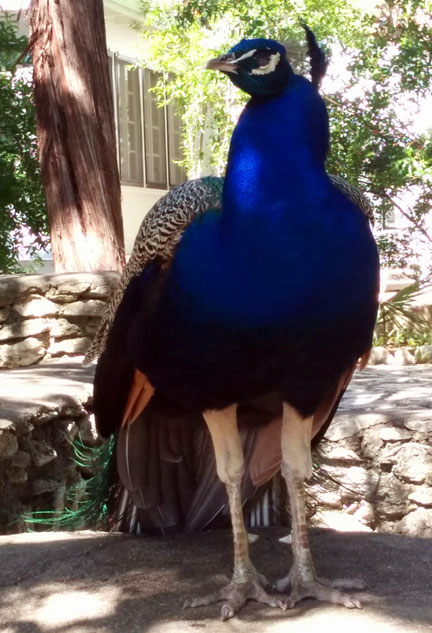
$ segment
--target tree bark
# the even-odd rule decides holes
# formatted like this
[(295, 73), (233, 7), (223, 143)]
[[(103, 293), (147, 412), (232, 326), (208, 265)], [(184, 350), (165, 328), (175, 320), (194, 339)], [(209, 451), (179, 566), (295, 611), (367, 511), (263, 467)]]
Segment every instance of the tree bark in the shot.
[(112, 94), (110, 83), (102, 0), (32, 0), (30, 12), (31, 37), (30, 41), (34, 68), (34, 96), (36, 111), (39, 157), (47, 204), (55, 272), (123, 270), (125, 262), (120, 183), (117, 163)]

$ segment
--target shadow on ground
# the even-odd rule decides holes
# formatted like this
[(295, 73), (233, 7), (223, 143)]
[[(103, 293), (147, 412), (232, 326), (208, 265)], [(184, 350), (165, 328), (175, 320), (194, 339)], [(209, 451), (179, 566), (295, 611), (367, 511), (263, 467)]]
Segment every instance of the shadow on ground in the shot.
[[(312, 530), (312, 543), (318, 573), (329, 578), (347, 577), (364, 579), (369, 587), (362, 611), (308, 601), (285, 613), (249, 603), (236, 618), (226, 623), (219, 621), (219, 606), (214, 605), (193, 610), (181, 610), (185, 597), (198, 595), (223, 584), (230, 573), (231, 559), (231, 537), (229, 531), (211, 531), (199, 534), (161, 539), (86, 532), (24, 534), (0, 537), (0, 602), (1, 630), (6, 633), (100, 633), (104, 632), (179, 633), (196, 630), (214, 633), (225, 631), (256, 633), (297, 633), (332, 627), (332, 633), (339, 630), (363, 633), (368, 628), (373, 633), (425, 632), (432, 630), (432, 543), (426, 539), (365, 533), (338, 533), (326, 530)], [(285, 573), (289, 565), (290, 549), (277, 540), (286, 532), (277, 529), (257, 530), (261, 537), (252, 547), (252, 556), (257, 568), (273, 580)]]

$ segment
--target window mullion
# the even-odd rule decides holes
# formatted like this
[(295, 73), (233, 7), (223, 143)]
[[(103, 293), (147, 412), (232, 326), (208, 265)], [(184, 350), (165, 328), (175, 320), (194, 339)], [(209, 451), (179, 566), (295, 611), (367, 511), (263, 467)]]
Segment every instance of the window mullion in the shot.
[(164, 129), (165, 151), (166, 177), (167, 189), (171, 188), (170, 187), (170, 172), (169, 165), (170, 159), (169, 154), (170, 154), (169, 150), (168, 133), (168, 115), (166, 101), (165, 82), (166, 77), (164, 73), (163, 77), (164, 87), (164, 104), (163, 108), (164, 114)]
[(117, 61), (118, 59), (118, 53), (113, 53), (111, 57), (112, 71), (112, 79), (113, 77), (112, 86), (113, 97), (114, 117), (115, 134), (116, 142), (116, 150), (117, 160), (120, 178), (121, 178), (121, 173), (120, 175), (121, 167), (120, 144), (119, 117), (119, 84), (120, 86), (118, 74), (119, 70)]
[(146, 187), (147, 185), (146, 160), (145, 130), (144, 103), (145, 78), (145, 74), (143, 68), (139, 68), (139, 101), (141, 124), (141, 129), (142, 151), (142, 168), (143, 186)]

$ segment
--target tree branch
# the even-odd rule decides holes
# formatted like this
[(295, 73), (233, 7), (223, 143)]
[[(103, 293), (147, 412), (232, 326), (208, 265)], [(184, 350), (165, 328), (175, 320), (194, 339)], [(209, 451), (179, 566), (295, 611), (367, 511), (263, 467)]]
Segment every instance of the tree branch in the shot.
[(402, 208), (389, 194), (383, 192), (382, 196), (386, 198), (398, 209), (400, 213), (414, 225), (422, 234), (428, 241), (432, 243), (432, 238), (421, 224), (416, 219), (411, 216), (405, 211)]

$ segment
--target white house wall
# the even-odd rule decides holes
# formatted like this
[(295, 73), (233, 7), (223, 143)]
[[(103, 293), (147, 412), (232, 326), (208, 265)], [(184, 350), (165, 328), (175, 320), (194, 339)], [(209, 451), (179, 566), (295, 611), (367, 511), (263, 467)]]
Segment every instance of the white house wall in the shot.
[(107, 45), (109, 51), (132, 59), (136, 59), (138, 55), (141, 39), (138, 32), (130, 27), (133, 21), (140, 22), (140, 13), (122, 9), (119, 3), (105, 1), (104, 5), (105, 25), (106, 29)]
[(143, 188), (130, 186), (122, 186), (122, 206), (124, 233), (126, 251), (126, 255), (129, 256), (132, 250), (135, 238), (138, 230), (144, 217), (154, 204), (166, 191), (158, 189)]
[[(139, 50), (142, 45), (142, 41), (138, 32), (131, 28), (131, 23), (140, 19), (140, 12), (132, 10), (135, 5), (138, 10), (139, 3), (134, 0), (124, 0), (120, 3), (112, 0), (104, 0), (107, 47), (109, 52), (117, 54), (121, 57), (134, 60), (139, 56)], [(153, 189), (135, 186), (122, 186), (122, 209), (126, 255), (129, 256), (132, 250), (137, 231), (144, 217), (153, 205), (166, 191), (159, 189)]]

